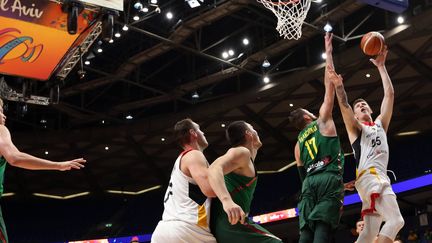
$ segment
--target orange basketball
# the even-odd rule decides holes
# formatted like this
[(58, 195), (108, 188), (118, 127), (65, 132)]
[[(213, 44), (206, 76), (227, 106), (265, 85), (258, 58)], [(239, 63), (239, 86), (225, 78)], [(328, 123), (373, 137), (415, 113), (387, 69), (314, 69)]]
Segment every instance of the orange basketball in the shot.
[(369, 32), (362, 37), (360, 46), (363, 52), (367, 55), (371, 56), (375, 56), (379, 54), (384, 50), (385, 42), (384, 37), (378, 32)]

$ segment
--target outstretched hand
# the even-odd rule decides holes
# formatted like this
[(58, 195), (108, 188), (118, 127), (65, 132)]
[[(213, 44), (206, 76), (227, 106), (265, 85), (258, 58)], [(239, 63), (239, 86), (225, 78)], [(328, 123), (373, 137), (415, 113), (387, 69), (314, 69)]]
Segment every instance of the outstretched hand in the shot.
[(326, 34), (324, 38), (325, 40), (325, 51), (327, 55), (331, 54), (333, 50), (332, 43), (333, 34), (328, 32), (326, 32)]
[(327, 70), (328, 77), (330, 81), (335, 85), (333, 86), (338, 86), (342, 84), (343, 83), (343, 79), (341, 75), (336, 73), (334, 69), (328, 65), (326, 70)]
[(352, 181), (345, 183), (344, 184), (344, 190), (347, 191), (354, 191), (355, 189), (355, 180), (352, 180)]
[(228, 220), (232, 226), (236, 224), (240, 221), (241, 224), (244, 224), (246, 215), (245, 214), (241, 207), (235, 203), (231, 200), (227, 202), (225, 202), (223, 203), (223, 207), (225, 212), (227, 213), (228, 219)]
[(388, 53), (388, 49), (387, 46), (384, 46), (384, 50), (374, 59), (370, 59), (370, 60), (375, 66), (379, 67), (383, 67), (385, 64), (386, 58)]
[(68, 161), (60, 162), (60, 171), (65, 171), (73, 169), (80, 169), (86, 167), (82, 164), (86, 162), (86, 160), (82, 158), (78, 158), (80, 159), (76, 159)]

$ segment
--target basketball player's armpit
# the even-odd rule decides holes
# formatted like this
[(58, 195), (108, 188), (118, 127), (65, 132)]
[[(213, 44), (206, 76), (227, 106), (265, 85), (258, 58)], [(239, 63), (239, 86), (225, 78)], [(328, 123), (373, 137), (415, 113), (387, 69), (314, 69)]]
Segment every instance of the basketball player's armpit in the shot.
[(349, 108), (350, 106), (348, 102), (347, 96), (343, 85), (341, 85), (336, 87), (336, 93), (340, 104), (344, 106), (345, 108)]

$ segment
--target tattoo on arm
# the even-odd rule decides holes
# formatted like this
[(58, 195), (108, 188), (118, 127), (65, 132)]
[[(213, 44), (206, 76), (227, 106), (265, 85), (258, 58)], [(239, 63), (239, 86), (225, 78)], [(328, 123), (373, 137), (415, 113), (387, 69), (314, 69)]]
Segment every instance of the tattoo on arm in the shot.
[(346, 93), (343, 86), (341, 85), (339, 86), (337, 86), (336, 89), (337, 97), (339, 98), (340, 104), (341, 104), (345, 107), (349, 107), (349, 105)]

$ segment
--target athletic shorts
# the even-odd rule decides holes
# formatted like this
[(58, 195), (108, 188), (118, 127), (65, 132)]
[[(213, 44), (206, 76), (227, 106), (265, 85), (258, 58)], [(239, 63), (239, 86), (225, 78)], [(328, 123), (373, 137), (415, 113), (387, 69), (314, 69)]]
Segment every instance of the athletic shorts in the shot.
[(312, 230), (315, 230), (315, 221), (321, 221), (329, 224), (332, 229), (336, 229), (338, 225), (342, 213), (344, 192), (342, 176), (329, 172), (323, 172), (306, 177), (302, 185), (302, 191), (298, 205), (299, 215), (300, 230), (307, 226)]
[(235, 225), (231, 225), (226, 218), (226, 222), (219, 221), (219, 223), (216, 223), (212, 229), (212, 233), (214, 233), (218, 243), (282, 243), (281, 239), (275, 236), (261, 226), (248, 219), (247, 218), (245, 224), (238, 223)]
[(6, 243), (10, 242), (8, 240), (7, 231), (6, 233), (6, 228), (2, 213), (1, 208), (0, 209), (0, 243)]
[(198, 226), (188, 223), (181, 221), (159, 221), (158, 225), (153, 233), (151, 241), (153, 243), (216, 243), (216, 240), (213, 235), (209, 232)]
[(387, 175), (376, 175), (369, 173), (365, 173), (356, 181), (355, 186), (357, 190), (362, 201), (362, 212), (369, 213), (373, 213), (374, 209), (374, 197), (378, 197), (384, 195), (396, 195), (393, 191), (391, 186), (390, 181)]

